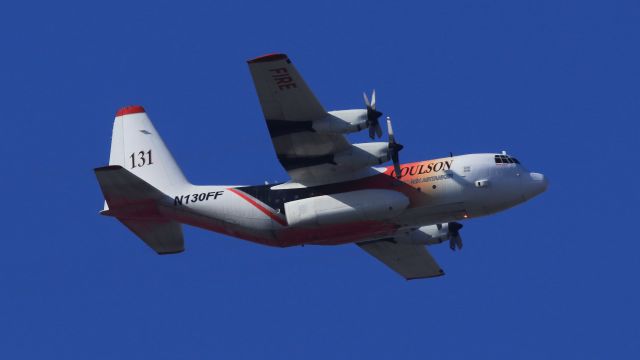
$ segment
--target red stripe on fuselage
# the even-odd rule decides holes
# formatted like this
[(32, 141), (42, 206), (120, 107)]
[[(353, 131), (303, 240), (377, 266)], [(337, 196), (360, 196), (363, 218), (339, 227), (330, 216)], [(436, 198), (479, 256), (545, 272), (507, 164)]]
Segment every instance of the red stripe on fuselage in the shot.
[(278, 231), (278, 239), (283, 247), (307, 244), (324, 245), (336, 245), (355, 242), (367, 239), (389, 237), (393, 236), (398, 228), (398, 226), (392, 223), (379, 221), (362, 221), (349, 223), (326, 225), (313, 228), (301, 228), (289, 227)]
[(251, 204), (259, 210), (278, 223), (283, 226), (287, 225), (286, 221), (269, 210), (261, 205), (256, 201), (244, 193), (240, 191), (233, 188), (228, 188), (228, 190), (236, 194)]

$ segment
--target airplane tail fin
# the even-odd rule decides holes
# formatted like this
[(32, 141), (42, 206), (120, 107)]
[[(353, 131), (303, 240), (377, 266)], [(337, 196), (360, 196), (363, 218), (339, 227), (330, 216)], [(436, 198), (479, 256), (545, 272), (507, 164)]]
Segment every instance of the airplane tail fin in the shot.
[(111, 165), (94, 170), (108, 207), (100, 213), (115, 217), (159, 254), (168, 254), (182, 252), (184, 248), (184, 243), (181, 224), (170, 219), (163, 213), (162, 208), (164, 204), (171, 204), (171, 199), (165, 194), (120, 165)]
[(106, 201), (102, 214), (115, 217), (159, 254), (177, 253), (185, 250), (181, 224), (174, 221), (163, 213), (163, 205), (172, 202), (167, 194), (177, 193), (189, 184), (159, 134), (154, 127), (142, 106), (131, 106), (120, 109), (116, 114), (113, 129), (109, 162), (109, 166), (94, 169)]
[(116, 114), (113, 129), (109, 165), (119, 165), (138, 177), (161, 191), (166, 192), (189, 184), (159, 134), (154, 127), (142, 106), (131, 106), (120, 109)]

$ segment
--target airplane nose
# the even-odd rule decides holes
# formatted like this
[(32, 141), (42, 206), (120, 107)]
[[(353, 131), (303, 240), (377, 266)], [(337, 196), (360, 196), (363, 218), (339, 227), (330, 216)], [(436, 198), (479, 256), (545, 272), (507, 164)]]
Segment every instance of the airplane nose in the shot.
[(535, 196), (547, 190), (548, 186), (548, 180), (543, 174), (539, 173), (529, 173), (531, 179), (530, 184), (531, 189), (530, 190), (530, 196)]

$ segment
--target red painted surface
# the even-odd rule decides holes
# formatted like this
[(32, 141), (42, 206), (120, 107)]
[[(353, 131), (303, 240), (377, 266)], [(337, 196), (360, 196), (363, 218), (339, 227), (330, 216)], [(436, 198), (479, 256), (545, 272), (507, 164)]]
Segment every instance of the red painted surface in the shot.
[(134, 106), (130, 106), (124, 107), (118, 110), (116, 114), (116, 117), (126, 115), (140, 113), (145, 113), (145, 109), (142, 106), (138, 105), (132, 105)]
[(277, 233), (278, 240), (281, 242), (281, 246), (292, 246), (305, 244), (328, 245), (336, 245), (360, 241), (367, 238), (393, 236), (398, 227), (397, 225), (385, 222), (373, 221), (365, 221), (361, 222), (331, 225), (327, 225), (311, 228), (287, 228), (282, 230)]
[(231, 230), (226, 228), (211, 221), (208, 221), (204, 218), (194, 217), (187, 214), (176, 213), (171, 215), (172, 219), (182, 223), (212, 231), (234, 237), (269, 246), (279, 247), (283, 246), (278, 241), (273, 238), (264, 237), (245, 231), (239, 229), (237, 230)]
[(281, 217), (275, 214), (260, 204), (252, 198), (244, 193), (233, 188), (228, 188), (228, 190), (234, 193), (242, 198), (251, 204), (259, 210), (278, 223), (283, 226), (287, 225), (286, 220)]
[(287, 55), (286, 54), (276, 53), (273, 53), (269, 54), (263, 55), (247, 61), (249, 64), (256, 63), (264, 62), (268, 62), (287, 59)]

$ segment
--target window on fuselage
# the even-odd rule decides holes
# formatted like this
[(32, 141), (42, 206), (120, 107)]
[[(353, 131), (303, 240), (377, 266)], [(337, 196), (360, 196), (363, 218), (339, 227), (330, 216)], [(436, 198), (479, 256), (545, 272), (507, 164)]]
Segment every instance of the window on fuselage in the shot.
[(510, 163), (521, 164), (520, 161), (513, 157), (508, 156), (504, 155), (495, 155), (494, 158), (496, 164), (508, 164)]

